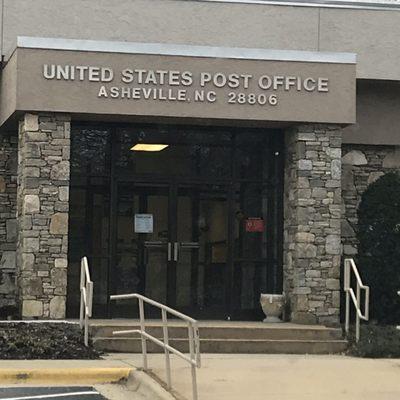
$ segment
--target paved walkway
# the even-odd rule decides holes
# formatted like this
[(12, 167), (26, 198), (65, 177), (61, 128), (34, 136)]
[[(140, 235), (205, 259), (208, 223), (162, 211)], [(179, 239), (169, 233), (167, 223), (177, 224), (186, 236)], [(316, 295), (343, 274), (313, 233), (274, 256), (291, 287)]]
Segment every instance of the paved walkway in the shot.
[[(199, 400), (331, 400), (400, 400), (400, 360), (379, 360), (363, 359), (340, 356), (267, 355), (228, 355), (206, 354), (202, 358), (203, 366), (198, 372)], [(90, 370), (113, 368), (141, 367), (141, 354), (111, 354), (106, 360), (94, 361), (0, 361), (0, 371), (29, 368), (64, 369), (78, 369)], [(172, 356), (173, 376), (173, 385), (177, 392), (183, 394), (187, 399), (191, 400), (191, 380), (190, 370), (186, 363)], [(163, 355), (149, 355), (149, 365), (161, 379), (165, 379), (164, 360)], [(116, 399), (125, 399), (133, 394), (128, 391), (129, 396), (118, 393), (114, 396), (105, 396)]]
[[(203, 366), (198, 372), (199, 394), (199, 400), (337, 400), (400, 400), (400, 360), (375, 360), (336, 356), (269, 355), (210, 355), (204, 354), (202, 358)], [(173, 386), (188, 399), (191, 399), (191, 388), (190, 371), (186, 363), (174, 357), (172, 362), (173, 368)], [(162, 355), (149, 355), (149, 365), (158, 376), (165, 380), (164, 360)], [(141, 366), (141, 355), (125, 354), (114, 354), (108, 357), (137, 367)]]

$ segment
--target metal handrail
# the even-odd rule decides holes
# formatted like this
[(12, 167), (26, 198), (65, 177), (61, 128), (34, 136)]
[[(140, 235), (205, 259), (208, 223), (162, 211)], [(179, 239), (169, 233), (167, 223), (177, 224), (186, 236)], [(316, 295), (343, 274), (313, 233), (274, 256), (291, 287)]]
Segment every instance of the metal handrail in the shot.
[(81, 329), (84, 328), (84, 340), (85, 346), (88, 346), (89, 338), (89, 319), (92, 315), (93, 293), (93, 282), (91, 281), (87, 258), (88, 257), (83, 257), (81, 260), (80, 288), (81, 297), (80, 298), (80, 325)]
[[(399, 330), (400, 330), (400, 326), (399, 324), (396, 328)], [(397, 293), (400, 297), (400, 291), (399, 291)]]
[[(358, 342), (360, 338), (360, 319), (367, 321), (369, 320), (369, 300), (370, 288), (362, 283), (356, 264), (352, 258), (348, 258), (344, 260), (344, 289), (346, 293), (346, 309), (345, 330), (347, 334), (349, 333), (350, 315), (350, 298), (351, 298), (356, 310), (356, 342)], [(361, 289), (365, 290), (365, 308), (364, 315), (361, 311)], [(356, 278), (356, 294), (351, 287), (351, 272), (352, 270)]]
[[(172, 388), (171, 379), (170, 352), (181, 358), (189, 363), (191, 367), (192, 383), (192, 390), (193, 400), (198, 400), (196, 368), (200, 368), (201, 364), (200, 351), (200, 344), (198, 324), (196, 320), (167, 306), (134, 292), (133, 294), (115, 295), (110, 296), (111, 300), (129, 299), (138, 298), (139, 307), (140, 329), (127, 330), (121, 331), (114, 331), (113, 335), (120, 335), (132, 333), (137, 333), (141, 335), (143, 363), (143, 370), (148, 370), (147, 353), (147, 339), (164, 349), (166, 370), (167, 384), (169, 390)], [(189, 357), (173, 347), (169, 344), (168, 323), (167, 313), (168, 313), (187, 322), (189, 346), (189, 352)], [(144, 302), (161, 310), (163, 333), (163, 342), (146, 332), (144, 309)]]

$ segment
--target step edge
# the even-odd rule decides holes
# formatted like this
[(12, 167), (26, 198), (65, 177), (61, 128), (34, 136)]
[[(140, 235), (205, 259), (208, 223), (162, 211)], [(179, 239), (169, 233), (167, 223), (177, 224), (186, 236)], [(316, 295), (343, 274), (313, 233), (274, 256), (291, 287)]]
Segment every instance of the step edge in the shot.
[[(262, 342), (271, 343), (332, 343), (336, 344), (343, 343), (348, 343), (348, 341), (344, 339), (323, 340), (319, 340), (289, 339), (232, 339), (216, 338), (211, 339), (200, 339), (200, 344), (203, 343), (221, 342), (234, 343), (244, 342), (249, 343), (264, 343)], [(93, 342), (102, 341), (127, 341), (125, 340), (133, 341), (137, 341), (141, 340), (140, 338), (124, 337), (118, 337), (113, 338), (107, 337), (96, 337), (98, 338), (93, 338)], [(189, 340), (178, 338), (176, 339), (170, 338), (170, 341), (186, 342)]]
[[(287, 330), (291, 331), (295, 330), (308, 331), (342, 331), (342, 328), (331, 327), (321, 326), (322, 327), (314, 326), (286, 326), (283, 324), (276, 324), (276, 326), (270, 326), (266, 325), (246, 326), (204, 326), (198, 325), (199, 330), (219, 329), (228, 330), (238, 329), (249, 330)], [(138, 327), (141, 325), (139, 323), (135, 323), (129, 324), (129, 323), (117, 325), (109, 324), (102, 324), (90, 323), (90, 328), (110, 328), (119, 329), (122, 327)], [(168, 328), (181, 329), (187, 329), (187, 325), (180, 325), (168, 324)], [(147, 324), (145, 328), (161, 328), (164, 326), (161, 324)]]

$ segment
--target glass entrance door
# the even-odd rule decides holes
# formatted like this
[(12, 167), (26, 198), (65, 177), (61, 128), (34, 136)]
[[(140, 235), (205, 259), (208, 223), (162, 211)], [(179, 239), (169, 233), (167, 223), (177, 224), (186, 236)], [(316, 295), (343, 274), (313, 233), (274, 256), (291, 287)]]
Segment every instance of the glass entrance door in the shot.
[(228, 187), (224, 185), (199, 185), (180, 185), (177, 189), (177, 200), (176, 204), (177, 216), (177, 238), (178, 254), (176, 268), (176, 305), (178, 309), (189, 313), (197, 318), (226, 318), (226, 304), (227, 282), (226, 277), (229, 270), (228, 250), (229, 246), (228, 227)]
[[(159, 302), (166, 304), (168, 299), (167, 292), (167, 275), (171, 260), (169, 201), (169, 185), (143, 184), (128, 182), (118, 182), (116, 186), (116, 200), (114, 222), (114, 232), (112, 258), (113, 271), (110, 288), (113, 294), (141, 293)], [(112, 317), (123, 317), (132, 316), (135, 308), (131, 300), (111, 303)]]
[[(228, 215), (226, 186), (217, 185), (190, 185), (119, 182), (117, 186), (114, 247), (113, 254), (113, 270), (110, 287), (112, 293), (119, 294), (138, 292), (157, 301), (197, 317), (208, 318), (222, 316), (225, 309), (225, 303), (228, 244)], [(135, 316), (135, 309), (131, 301), (117, 301), (111, 308), (112, 317), (122, 317)]]

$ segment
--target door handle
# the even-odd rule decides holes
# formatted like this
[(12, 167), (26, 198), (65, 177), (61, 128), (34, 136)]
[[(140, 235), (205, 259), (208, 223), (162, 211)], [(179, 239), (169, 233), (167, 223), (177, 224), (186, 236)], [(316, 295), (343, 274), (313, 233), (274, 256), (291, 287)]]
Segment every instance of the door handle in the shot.
[(145, 247), (162, 247), (168, 243), (161, 241), (145, 241), (144, 244)]
[(178, 261), (179, 249), (179, 244), (180, 243), (176, 242), (174, 244), (174, 257), (173, 261)]
[(199, 242), (181, 242), (180, 244), (182, 248), (195, 249), (201, 248), (200, 247), (200, 246)]
[(168, 257), (167, 255), (167, 260), (170, 261), (171, 261), (172, 257), (172, 243), (170, 242), (168, 242), (167, 249)]

